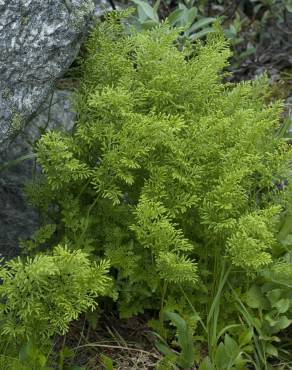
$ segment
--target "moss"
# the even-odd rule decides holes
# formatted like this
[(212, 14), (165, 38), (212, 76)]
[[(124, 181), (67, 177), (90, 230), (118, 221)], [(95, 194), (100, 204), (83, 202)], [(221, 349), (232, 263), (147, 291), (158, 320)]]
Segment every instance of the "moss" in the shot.
[(8, 100), (11, 96), (12, 94), (9, 88), (7, 87), (5, 88), (4, 89), (2, 93), (3, 98), (6, 100)]
[(23, 124), (23, 118), (21, 114), (17, 112), (12, 115), (11, 124), (11, 128), (15, 131), (16, 131), (20, 130)]
[(94, 5), (92, 1), (90, 0), (84, 0), (82, 4), (77, 12), (73, 22), (73, 27), (77, 29), (78, 30), (83, 27), (86, 17), (92, 13), (94, 9)]

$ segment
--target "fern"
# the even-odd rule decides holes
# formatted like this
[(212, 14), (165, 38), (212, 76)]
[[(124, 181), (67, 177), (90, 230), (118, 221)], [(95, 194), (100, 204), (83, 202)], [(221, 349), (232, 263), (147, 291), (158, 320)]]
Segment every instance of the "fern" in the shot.
[(276, 190), (275, 182), (288, 176), (288, 163), (291, 159), (291, 149), (275, 135), (282, 106), (280, 101), (267, 106), (268, 82), (265, 76), (254, 81), (234, 85), (222, 83), (223, 69), (228, 63), (230, 52), (227, 44), (220, 32), (210, 34), (206, 43), (187, 44), (179, 49), (175, 46), (179, 30), (173, 30), (165, 23), (149, 31), (128, 34), (123, 31), (123, 16), (114, 13), (94, 30), (87, 45), (88, 56), (83, 65), (84, 77), (75, 101), (78, 117), (72, 136), (57, 132), (49, 132), (40, 139), (36, 148), (38, 163), (43, 167), (43, 177), (32, 201), (44, 208), (43, 204), (52, 205), (59, 223), (56, 235), (60, 242), (111, 260), (116, 287), (120, 294), (118, 302), (122, 316), (135, 314), (146, 308), (156, 308), (163, 293), (163, 287), (167, 286), (166, 299), (177, 293), (179, 283), (188, 289), (203, 281), (218, 263), (216, 258), (224, 256), (237, 268), (248, 271), (256, 271), (272, 262), (274, 249), (277, 244), (276, 233), (279, 216), (286, 204), (285, 191)]
[(23, 260), (19, 258), (8, 262), (1, 266), (0, 275), (2, 282), (0, 289), (1, 302), (0, 311), (2, 335), (9, 339), (25, 340), (31, 338), (45, 340), (58, 333), (65, 334), (71, 321), (77, 319), (80, 313), (96, 307), (96, 298), (106, 293), (110, 278), (107, 275), (109, 267), (108, 261), (104, 260), (99, 263), (89, 261), (88, 256), (80, 250), (72, 251), (65, 247), (59, 246), (54, 248), (52, 255), (41, 255)]

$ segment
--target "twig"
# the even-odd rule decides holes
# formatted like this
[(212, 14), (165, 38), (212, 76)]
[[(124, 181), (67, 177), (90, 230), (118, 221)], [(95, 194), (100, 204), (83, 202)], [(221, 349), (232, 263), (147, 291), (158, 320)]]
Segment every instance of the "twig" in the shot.
[(116, 6), (115, 5), (114, 0), (109, 0), (109, 2), (113, 10), (116, 10)]
[(28, 159), (32, 159), (36, 157), (36, 154), (32, 153), (30, 154), (24, 155), (14, 160), (12, 160), (8, 162), (1, 166), (0, 167), (0, 172), (1, 172), (12, 166), (16, 165), (21, 162)]
[(152, 353), (141, 349), (126, 347), (114, 345), (106, 345), (94, 343), (89, 343), (84, 345), (83, 345), (73, 348), (73, 350), (77, 350), (82, 348), (91, 347), (89, 348), (94, 347), (109, 348), (119, 349), (127, 351), (139, 352), (140, 353), (146, 354), (155, 358), (160, 359), (160, 356), (156, 355)]

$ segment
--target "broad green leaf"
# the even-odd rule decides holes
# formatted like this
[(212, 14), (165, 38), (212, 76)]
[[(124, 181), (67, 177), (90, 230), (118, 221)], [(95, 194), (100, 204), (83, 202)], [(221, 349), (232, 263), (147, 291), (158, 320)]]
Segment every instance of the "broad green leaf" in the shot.
[(237, 355), (239, 351), (239, 347), (235, 340), (229, 335), (227, 334), (225, 334), (224, 343), (226, 353), (229, 358), (235, 358)]
[(225, 370), (228, 365), (229, 361), (229, 357), (226, 352), (225, 346), (224, 346), (223, 342), (220, 342), (219, 346), (217, 348), (215, 356), (215, 363), (218, 369), (223, 370), (224, 368)]
[(205, 357), (201, 364), (200, 365), (199, 369), (197, 370), (214, 370), (214, 368), (209, 357)]
[(179, 9), (175, 9), (168, 17), (169, 18), (167, 18), (170, 24), (171, 25), (173, 26), (177, 24), (178, 23), (179, 23), (183, 10), (178, 8)]
[(265, 345), (265, 350), (268, 355), (269, 353), (269, 355), (274, 357), (278, 357), (278, 351), (276, 347), (270, 343), (267, 343), (266, 347)]
[[(287, 246), (291, 246), (292, 244), (292, 236), (290, 233), (285, 239), (281, 240), (281, 244)], [(290, 120), (289, 122), (288, 120), (289, 124), (290, 126), (291, 124)], [(285, 131), (283, 135), (285, 134), (286, 130), (284, 129)]]
[(156, 22), (159, 22), (159, 18), (157, 13), (154, 8), (151, 7), (147, 2), (140, 0), (130, 0), (133, 2), (142, 9), (146, 16), (152, 20)]
[(149, 19), (149, 18), (145, 12), (144, 11), (142, 7), (138, 6), (137, 5), (138, 18), (138, 22), (142, 24), (143, 23), (147, 20)]
[(193, 33), (190, 37), (191, 40), (195, 40), (205, 36), (209, 34), (210, 33), (212, 33), (216, 31), (212, 28), (206, 28), (204, 29), (203, 30), (196, 33)]
[(146, 20), (141, 24), (141, 28), (145, 30), (150, 29), (156, 26), (158, 24), (155, 21), (151, 20)]
[(178, 8), (182, 10), (183, 10), (187, 9), (186, 5), (182, 2), (179, 1)]
[(169, 346), (159, 341), (156, 341), (155, 344), (156, 348), (162, 353), (166, 356), (169, 357), (173, 356), (177, 357), (176, 356)]
[(286, 0), (285, 4), (285, 8), (286, 8), (288, 12), (292, 13), (292, 1), (290, 0)]
[(195, 358), (195, 354), (193, 342), (192, 334), (185, 321), (181, 316), (175, 313), (167, 311), (163, 313), (164, 320), (170, 320), (177, 328), (177, 333), (178, 343), (181, 348), (181, 352), (178, 359), (178, 363), (181, 367), (186, 368), (190, 367), (193, 365)]
[(106, 370), (114, 370), (113, 362), (111, 358), (103, 354), (101, 354), (100, 357), (102, 363), (106, 368)]
[(188, 10), (186, 13), (186, 23), (183, 25), (191, 24), (193, 23), (197, 15), (197, 8), (193, 7), (189, 9)]
[(236, 36), (238, 32), (236, 28), (232, 23), (229, 27), (229, 29), (231, 33), (232, 34)]
[(269, 325), (273, 327), (277, 324), (278, 320), (278, 319), (273, 316), (273, 312), (271, 313), (269, 313), (264, 316), (264, 318), (268, 323)]
[(193, 7), (189, 9), (185, 7), (183, 8), (179, 8), (175, 10), (169, 15), (168, 20), (171, 25), (184, 26), (191, 25), (194, 21), (196, 17), (198, 12), (196, 7)]
[(192, 25), (189, 30), (189, 33), (192, 33), (202, 28), (203, 28), (212, 23), (217, 19), (209, 17), (207, 18), (203, 18), (199, 20)]
[(279, 313), (283, 313), (287, 312), (290, 306), (290, 300), (286, 298), (284, 298), (280, 300), (273, 305), (273, 307), (275, 307), (278, 311)]
[(269, 304), (267, 300), (263, 294), (259, 286), (253, 284), (246, 294), (246, 302), (248, 306), (252, 308), (265, 309), (265, 308), (268, 309), (269, 308)]
[(272, 317), (271, 314), (267, 314), (266, 316), (265, 314), (265, 319), (268, 323), (270, 326), (271, 333), (277, 333), (281, 330), (286, 329), (292, 322), (292, 320), (288, 319), (287, 316), (283, 315), (278, 317)]
[(287, 316), (283, 315), (284, 316), (279, 316), (281, 317), (277, 320), (277, 324), (275, 325), (275, 329), (280, 330), (278, 331), (285, 329), (290, 326), (290, 325), (292, 322), (292, 320), (288, 319)]
[(162, 1), (158, 0), (157, 0), (154, 5), (153, 8), (156, 13), (157, 13), (160, 5), (160, 2)]
[(173, 351), (171, 349), (168, 345), (163, 343), (163, 342), (156, 341), (155, 344), (156, 348), (163, 354), (164, 354), (165, 358), (166, 359), (170, 362), (174, 364), (177, 363), (178, 357), (178, 355)]
[(242, 349), (243, 352), (248, 353), (254, 353), (254, 349), (255, 351), (253, 344), (247, 344), (249, 345), (245, 345)]
[(250, 343), (252, 339), (254, 333), (252, 328), (248, 328), (240, 333), (239, 338), (239, 343), (241, 347), (242, 347)]
[(268, 298), (271, 303), (272, 306), (277, 303), (280, 299), (280, 298), (283, 293), (283, 289), (275, 289), (270, 291), (266, 294)]

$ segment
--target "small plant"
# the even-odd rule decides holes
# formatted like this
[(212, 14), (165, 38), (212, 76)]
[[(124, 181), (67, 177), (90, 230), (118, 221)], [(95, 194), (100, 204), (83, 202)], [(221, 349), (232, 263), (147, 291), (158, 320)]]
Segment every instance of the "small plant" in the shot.
[(50, 255), (41, 255), (23, 260), (19, 258), (5, 263), (0, 269), (0, 275), (2, 282), (0, 289), (1, 302), (0, 315), (1, 334), (12, 346), (20, 349), (19, 356), (22, 364), (33, 363), (40, 369), (46, 364), (47, 359), (43, 352), (52, 337), (56, 334), (65, 334), (71, 321), (77, 319), (80, 313), (96, 307), (96, 297), (105, 294), (110, 280), (107, 275), (109, 267), (108, 261), (90, 262), (87, 255), (83, 252), (78, 250), (72, 251), (65, 247), (57, 246)]
[(160, 341), (156, 341), (156, 347), (166, 356), (163, 362), (167, 361), (170, 363), (174, 363), (184, 369), (190, 369), (194, 365), (195, 359), (195, 354), (193, 342), (193, 335), (192, 331), (188, 326), (185, 320), (176, 313), (166, 311), (161, 314), (164, 320), (170, 320), (172, 324), (176, 326), (177, 345), (181, 351), (179, 354), (175, 353), (160, 336)]

